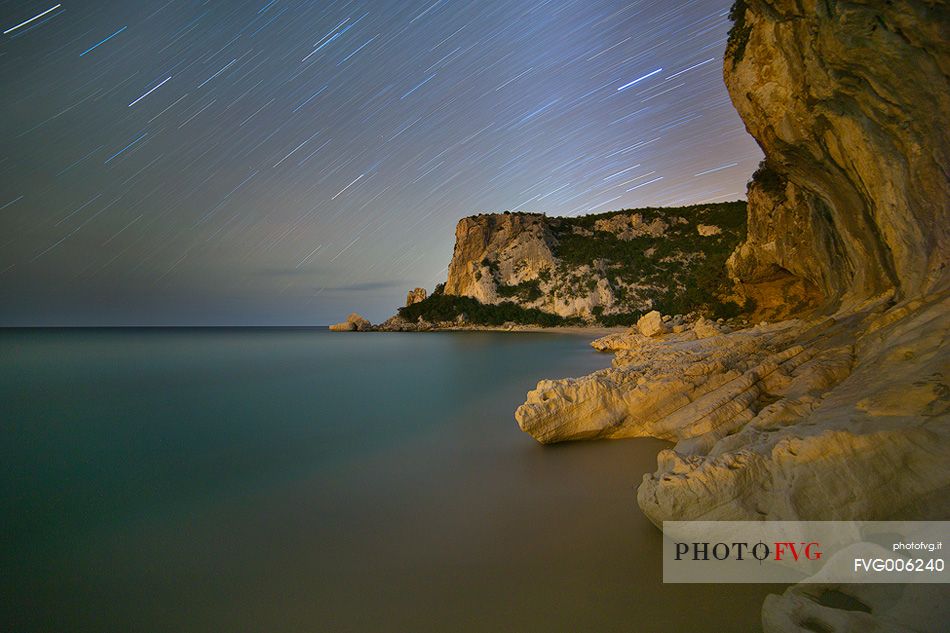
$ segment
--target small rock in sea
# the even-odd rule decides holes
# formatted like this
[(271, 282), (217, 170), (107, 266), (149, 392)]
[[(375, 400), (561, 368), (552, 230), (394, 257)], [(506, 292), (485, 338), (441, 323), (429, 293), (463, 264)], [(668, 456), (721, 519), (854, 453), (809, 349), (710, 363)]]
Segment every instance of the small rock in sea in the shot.
[(357, 313), (351, 313), (348, 317), (346, 321), (334, 324), (329, 327), (330, 330), (335, 331), (370, 331), (372, 328), (372, 323)]
[(366, 331), (371, 330), (372, 326), (371, 322), (360, 315), (356, 313), (352, 313), (348, 316), (347, 321), (355, 325), (357, 331)]

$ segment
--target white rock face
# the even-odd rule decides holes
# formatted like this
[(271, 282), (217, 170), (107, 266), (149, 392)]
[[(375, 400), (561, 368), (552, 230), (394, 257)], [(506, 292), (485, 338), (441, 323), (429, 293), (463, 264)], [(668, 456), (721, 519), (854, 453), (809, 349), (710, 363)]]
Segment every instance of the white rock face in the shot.
[(663, 317), (660, 312), (654, 310), (641, 317), (637, 322), (637, 327), (640, 333), (647, 337), (659, 336), (668, 332), (667, 324), (663, 321)]
[(665, 222), (658, 218), (654, 218), (650, 223), (644, 222), (643, 215), (637, 212), (632, 214), (618, 214), (605, 219), (597, 220), (594, 225), (596, 230), (614, 233), (618, 239), (625, 241), (644, 236), (659, 237), (664, 235), (669, 225)]
[(713, 236), (721, 234), (722, 232), (721, 228), (717, 226), (711, 225), (698, 224), (696, 228), (699, 235), (705, 237)]
[(946, 340), (950, 325), (950, 292), (885, 310), (881, 307), (811, 322), (786, 321), (698, 339), (696, 329), (658, 339), (636, 334), (609, 335), (594, 346), (615, 352), (614, 366), (583, 378), (541, 381), (515, 415), (521, 428), (543, 443), (577, 439), (652, 436), (678, 443), (658, 455), (658, 471), (644, 477), (637, 499), (645, 514), (658, 525), (664, 520), (794, 520), (879, 519), (950, 515), (950, 363)]
[(423, 288), (418, 287), (411, 290), (407, 293), (406, 305), (407, 307), (416, 303), (424, 301), (427, 297), (427, 291)]
[(496, 274), (492, 267), (497, 267), (497, 276), (512, 285), (537, 279), (546, 271), (552, 270), (556, 263), (550, 247), (554, 239), (543, 216), (534, 214), (490, 214), (463, 218), (457, 224), (455, 249), (449, 267), (445, 290), (446, 294), (472, 297), (484, 303), (491, 304), (501, 301), (494, 278)]

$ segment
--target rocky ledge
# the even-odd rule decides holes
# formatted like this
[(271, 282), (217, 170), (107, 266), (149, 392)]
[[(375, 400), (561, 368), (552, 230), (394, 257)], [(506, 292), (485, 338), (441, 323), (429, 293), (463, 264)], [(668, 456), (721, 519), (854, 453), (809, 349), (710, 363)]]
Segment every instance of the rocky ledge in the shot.
[(515, 414), (521, 428), (543, 443), (580, 439), (652, 436), (677, 443), (658, 455), (658, 471), (644, 477), (637, 499), (645, 514), (659, 526), (663, 520), (876, 519), (950, 515), (950, 501), (944, 493), (950, 484), (950, 427), (946, 423), (950, 407), (946, 342), (950, 321), (950, 296), (933, 296), (903, 306), (807, 321), (792, 320), (735, 331), (712, 333), (704, 321), (683, 332), (649, 337), (637, 332), (601, 338), (592, 345), (615, 354), (612, 367), (578, 379), (542, 380)]

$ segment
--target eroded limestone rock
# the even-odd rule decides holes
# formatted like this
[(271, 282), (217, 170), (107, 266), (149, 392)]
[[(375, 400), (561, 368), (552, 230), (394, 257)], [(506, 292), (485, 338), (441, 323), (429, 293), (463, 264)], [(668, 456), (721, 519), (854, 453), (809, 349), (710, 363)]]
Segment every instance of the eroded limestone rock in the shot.
[(614, 366), (583, 378), (541, 381), (515, 415), (521, 428), (543, 443), (595, 437), (628, 437), (653, 435), (665, 439), (678, 439), (689, 436), (692, 431), (677, 426), (682, 422), (688, 426), (702, 416), (697, 411), (701, 396), (711, 393), (714, 400), (725, 396), (712, 393), (727, 384), (740, 391), (756, 380), (751, 374), (743, 378), (787, 342), (802, 326), (796, 321), (736, 332), (727, 345), (713, 339), (697, 339), (694, 333), (670, 334), (660, 340), (637, 334), (611, 335), (601, 343), (603, 348), (616, 351)]
[(945, 170), (950, 161), (950, 53), (950, 5), (943, 1), (907, 0), (900, 2), (818, 2), (814, 0), (744, 0), (736, 3), (736, 22), (725, 57), (724, 78), (733, 102), (745, 124), (765, 152), (766, 162), (749, 191), (748, 238), (729, 263), (744, 293), (755, 299), (759, 310), (773, 318), (800, 312), (805, 306), (851, 310), (868, 298), (889, 291), (900, 300), (947, 288), (947, 254), (950, 249), (950, 181)]
[(615, 352), (614, 366), (582, 378), (541, 381), (515, 415), (521, 428), (543, 443), (580, 439), (651, 436), (676, 442), (675, 446), (658, 454), (658, 471), (644, 477), (637, 499), (646, 516), (659, 525), (663, 520), (722, 519), (829, 520), (946, 517), (950, 509), (950, 393), (947, 336), (950, 331), (950, 296), (943, 294), (888, 309), (883, 306), (859, 313), (809, 321), (786, 321), (699, 339), (693, 331), (657, 339), (631, 334), (612, 335), (600, 345)]
[(763, 628), (770, 633), (800, 633), (804, 631), (820, 631), (828, 633), (917, 633), (943, 630), (950, 619), (950, 606), (945, 585), (931, 584), (809, 584), (792, 586), (781, 595), (768, 595), (764, 603), (762, 613)]

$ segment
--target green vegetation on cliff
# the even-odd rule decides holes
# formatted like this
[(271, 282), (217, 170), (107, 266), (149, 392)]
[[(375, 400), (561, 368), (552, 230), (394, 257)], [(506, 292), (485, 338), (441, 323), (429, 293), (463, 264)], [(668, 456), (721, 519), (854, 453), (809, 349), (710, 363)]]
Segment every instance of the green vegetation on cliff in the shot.
[(525, 281), (514, 285), (498, 284), (497, 291), (500, 296), (508, 298), (517, 298), (524, 301), (533, 301), (542, 297), (542, 293), (540, 286), (540, 279)]
[(730, 8), (729, 17), (733, 24), (729, 32), (725, 57), (733, 59), (734, 63), (738, 63), (743, 58), (748, 41), (751, 34), (752, 27), (746, 23), (746, 0), (736, 0)]
[(504, 302), (492, 305), (484, 304), (473, 298), (435, 293), (424, 300), (398, 309), (399, 316), (408, 321), (415, 322), (420, 318), (430, 323), (455, 322), (478, 325), (499, 326), (509, 323), (549, 327), (581, 324), (581, 320), (574, 318), (567, 318), (530, 308), (524, 308), (512, 302)]
[[(721, 301), (721, 296), (728, 292), (730, 283), (726, 274), (725, 261), (746, 235), (746, 203), (742, 201), (671, 208), (648, 208), (561, 219), (553, 232), (558, 242), (556, 253), (563, 271), (585, 266), (603, 269), (616, 294), (622, 294), (624, 286), (652, 286), (652, 289), (641, 289), (638, 294), (651, 300), (653, 309), (669, 314), (704, 311), (714, 316), (732, 317), (739, 313), (739, 305)], [(639, 213), (645, 226), (657, 220), (668, 225), (660, 235), (646, 234), (624, 238), (616, 233), (597, 229), (598, 225), (622, 214)], [(625, 314), (599, 316), (598, 321), (604, 324), (623, 324), (632, 320), (638, 312), (632, 311)], [(714, 227), (719, 232), (702, 236), (700, 226)]]

